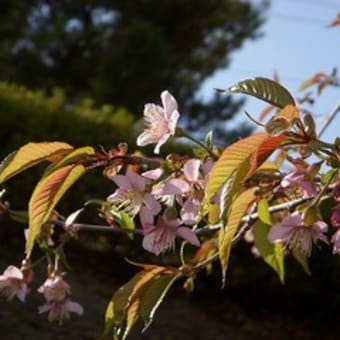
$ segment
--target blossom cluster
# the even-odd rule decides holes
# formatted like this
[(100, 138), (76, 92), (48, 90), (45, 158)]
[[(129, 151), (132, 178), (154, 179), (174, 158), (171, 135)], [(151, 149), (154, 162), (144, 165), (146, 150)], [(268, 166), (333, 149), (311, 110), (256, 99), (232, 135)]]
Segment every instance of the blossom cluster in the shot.
[[(224, 216), (229, 208), (225, 202), (231, 205), (237, 194), (228, 198), (228, 191), (232, 185), (226, 181), (212, 194), (207, 203), (207, 194), (210, 177), (218, 162), (220, 154), (207, 142), (205, 144), (198, 142), (203, 151), (192, 156), (170, 155), (164, 159), (157, 158), (155, 163), (144, 157), (142, 164), (127, 161), (127, 147), (121, 145), (119, 150), (113, 149), (108, 154), (108, 164), (114, 167), (114, 171), (104, 171), (105, 175), (112, 181), (113, 191), (102, 204), (100, 214), (112, 226), (123, 232), (138, 232), (142, 237), (142, 248), (158, 257), (168, 251), (174, 251), (178, 242), (185, 242), (197, 248), (197, 253), (204, 253), (204, 241), (210, 238), (218, 243), (223, 236), (216, 231), (229, 231)], [(325, 181), (319, 173), (321, 163), (309, 164), (302, 155), (298, 159), (288, 158), (292, 166), (289, 172), (281, 172), (277, 166), (275, 175), (257, 183), (254, 201), (256, 203), (263, 199), (272, 204), (298, 199), (300, 203), (291, 209), (288, 205), (277, 214), (271, 214), (272, 223), (267, 221), (268, 231), (265, 240), (272, 245), (279, 243), (286, 250), (284, 254), (297, 253), (307, 259), (312, 253), (314, 245), (331, 245), (333, 254), (340, 254), (340, 180), (331, 173)], [(137, 146), (155, 145), (154, 154), (159, 155), (161, 147), (172, 137), (183, 136), (183, 130), (176, 127), (180, 116), (177, 101), (168, 91), (162, 91), (161, 96), (162, 106), (151, 103), (146, 104), (144, 110), (144, 130), (137, 138)], [(48, 320), (61, 322), (70, 317), (71, 313), (83, 315), (83, 307), (70, 299), (71, 288), (64, 278), (65, 274), (58, 266), (54, 266), (45, 281), (38, 289), (45, 299), (45, 303), (39, 307), (38, 313), (48, 313)], [(0, 293), (10, 299), (16, 297), (24, 303), (34, 276), (31, 265), (27, 257), (21, 268), (10, 266), (0, 276)], [(45, 241), (43, 249), (48, 249), (46, 257), (51, 268), (51, 257), (55, 257), (57, 264), (59, 258), (57, 242), (51, 238), (55, 225), (62, 225), (67, 236), (64, 240), (77, 234), (79, 227), (71, 229), (78, 212), (63, 222), (59, 220), (41, 225), (38, 236)], [(254, 214), (247, 205), (249, 216), (245, 231), (239, 227), (239, 237), (254, 242), (251, 219)], [(320, 215), (319, 203), (324, 197), (332, 199), (331, 216), (328, 221)], [(297, 130), (289, 136), (304, 138), (310, 138), (300, 119)], [(133, 228), (125, 228), (125, 219), (122, 214), (133, 222)], [(237, 184), (245, 191), (248, 184), (245, 180)], [(0, 210), (6, 211), (8, 207), (0, 201)], [(107, 155), (93, 159), (100, 163)], [(27, 230), (25, 235), (28, 241), (31, 230)], [(260, 251), (253, 247), (254, 254), (260, 255)], [(202, 263), (210, 263), (204, 255)], [(297, 132), (302, 125), (302, 137)], [(262, 218), (258, 212), (254, 219)]]

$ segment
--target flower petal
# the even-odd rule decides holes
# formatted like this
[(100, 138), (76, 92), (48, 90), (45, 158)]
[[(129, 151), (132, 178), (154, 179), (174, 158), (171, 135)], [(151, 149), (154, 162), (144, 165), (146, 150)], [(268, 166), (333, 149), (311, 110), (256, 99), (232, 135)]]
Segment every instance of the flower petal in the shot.
[(197, 236), (190, 228), (186, 227), (179, 227), (176, 232), (176, 235), (187, 241), (191, 244), (197, 246), (201, 245), (200, 244), (200, 242)]
[(176, 99), (166, 90), (161, 93), (161, 97), (162, 105), (163, 105), (166, 117), (170, 120), (172, 112), (177, 110), (178, 109), (178, 105)]

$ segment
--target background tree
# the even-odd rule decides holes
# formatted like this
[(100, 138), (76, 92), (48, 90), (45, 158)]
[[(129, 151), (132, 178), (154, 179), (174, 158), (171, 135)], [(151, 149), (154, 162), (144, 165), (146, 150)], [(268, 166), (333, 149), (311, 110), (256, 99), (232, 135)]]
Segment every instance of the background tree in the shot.
[(250, 1), (220, 0), (207, 1), (203, 0), (114, 0), (71, 1), (65, 0), (32, 0), (23, 2), (3, 1), (0, 16), (0, 52), (1, 58), (0, 79), (15, 82), (36, 88), (52, 88), (56, 86), (63, 87), (71, 97), (90, 96), (99, 104), (108, 103), (125, 107), (139, 116), (144, 102), (158, 99), (160, 91), (167, 87), (178, 99), (187, 118), (187, 125), (196, 130), (207, 124), (214, 116), (214, 124), (230, 119), (239, 108), (242, 102), (223, 98), (214, 98), (206, 104), (196, 96), (203, 81), (218, 69), (228, 65), (232, 51), (242, 46), (245, 40), (257, 38), (267, 4), (265, 0), (255, 3)]

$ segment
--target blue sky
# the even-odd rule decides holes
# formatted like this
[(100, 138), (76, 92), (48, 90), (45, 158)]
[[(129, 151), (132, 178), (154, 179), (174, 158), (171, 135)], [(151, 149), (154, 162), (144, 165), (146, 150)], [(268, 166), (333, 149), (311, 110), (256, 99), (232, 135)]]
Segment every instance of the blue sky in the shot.
[[(233, 53), (231, 63), (227, 69), (218, 71), (202, 85), (202, 94), (207, 97), (212, 93), (214, 88), (226, 88), (240, 81), (257, 76), (272, 78), (274, 71), (278, 72), (281, 83), (295, 96), (302, 96), (298, 91), (299, 85), (305, 80), (309, 79), (316, 73), (322, 71), (329, 74), (333, 67), (337, 67), (340, 75), (340, 26), (332, 28), (327, 27), (340, 11), (340, 0), (272, 0), (272, 4), (267, 14), (267, 19), (261, 30), (264, 34), (262, 38), (253, 41), (249, 41), (239, 50)], [(340, 101), (340, 88), (332, 88), (328, 87), (313, 106), (304, 105), (304, 107), (315, 113), (318, 125), (322, 124), (322, 120)], [(248, 96), (244, 109), (256, 117), (267, 104)], [(323, 135), (323, 140), (332, 141), (339, 135), (340, 121), (340, 113)], [(240, 111), (237, 121), (247, 119)], [(241, 95), (235, 94), (236, 98)]]

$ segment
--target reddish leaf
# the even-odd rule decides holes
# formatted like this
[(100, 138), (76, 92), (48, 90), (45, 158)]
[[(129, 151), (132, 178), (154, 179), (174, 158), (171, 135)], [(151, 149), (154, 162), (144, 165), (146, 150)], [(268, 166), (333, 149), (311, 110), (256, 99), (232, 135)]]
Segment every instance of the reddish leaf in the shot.
[(247, 177), (251, 176), (262, 164), (279, 146), (283, 141), (285, 139), (285, 135), (283, 132), (282, 134), (275, 136), (271, 136), (267, 135), (265, 139), (258, 146), (254, 152), (251, 157), (250, 168)]
[(81, 165), (69, 165), (59, 169), (45, 177), (37, 184), (31, 197), (29, 204), (29, 234), (26, 243), (26, 252), (29, 257), (35, 240), (40, 231), (41, 227), (49, 218), (54, 208), (62, 196), (69, 188), (81, 175), (85, 173), (85, 168)]

